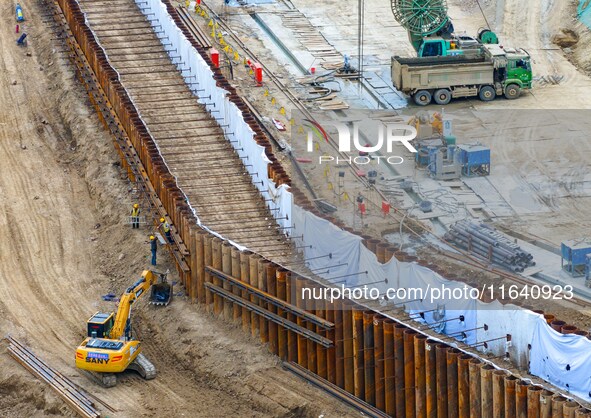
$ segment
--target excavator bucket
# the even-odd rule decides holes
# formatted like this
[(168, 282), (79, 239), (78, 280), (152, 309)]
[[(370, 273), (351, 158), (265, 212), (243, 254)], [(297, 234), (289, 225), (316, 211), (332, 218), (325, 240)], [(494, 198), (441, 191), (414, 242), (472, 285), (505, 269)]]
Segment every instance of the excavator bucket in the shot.
[(172, 289), (172, 285), (168, 283), (160, 283), (154, 284), (151, 288), (151, 292), (149, 302), (152, 304), (165, 306), (169, 304), (172, 299), (172, 295), (173, 293)]
[(157, 283), (152, 286), (149, 301), (151, 304), (158, 305), (166, 306), (171, 302), (173, 293), (173, 285), (166, 282)]

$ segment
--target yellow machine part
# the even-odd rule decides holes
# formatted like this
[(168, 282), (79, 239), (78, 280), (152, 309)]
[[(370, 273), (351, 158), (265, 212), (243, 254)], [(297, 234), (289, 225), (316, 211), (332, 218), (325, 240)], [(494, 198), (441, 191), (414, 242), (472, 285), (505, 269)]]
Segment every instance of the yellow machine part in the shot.
[[(139, 341), (135, 340), (124, 342), (124, 341), (94, 338), (86, 338), (76, 350), (76, 367), (85, 370), (103, 373), (120, 373), (127, 369), (130, 364), (136, 359), (141, 350)], [(111, 347), (109, 348), (100, 348), (102, 347)]]

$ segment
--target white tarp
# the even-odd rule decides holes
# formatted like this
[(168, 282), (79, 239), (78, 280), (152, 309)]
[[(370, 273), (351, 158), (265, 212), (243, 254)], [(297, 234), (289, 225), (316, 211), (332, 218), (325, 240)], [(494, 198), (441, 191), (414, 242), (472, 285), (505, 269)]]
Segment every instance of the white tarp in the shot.
[[(481, 328), (477, 331), (477, 341), (485, 341), (494, 340), (487, 343), (488, 347), (486, 351), (498, 357), (507, 351), (511, 360), (514, 364), (521, 368), (527, 369), (529, 361), (529, 346), (533, 337), (534, 326), (537, 320), (541, 315), (535, 313), (531, 311), (522, 309), (514, 305), (502, 305), (499, 301), (494, 301), (488, 304), (479, 302), (477, 316), (479, 328), (488, 325), (488, 331)], [(501, 339), (508, 334), (511, 335), (511, 341), (508, 345), (505, 339)]]
[(322, 277), (330, 281), (335, 277), (334, 282), (343, 280), (343, 284), (350, 286), (356, 284), (360, 278), (355, 274), (360, 272), (359, 265), (359, 252), (362, 239), (339, 228), (333, 224), (293, 204), (292, 212), (294, 216), (293, 235), (296, 246), (303, 248), (304, 258), (308, 260), (308, 267)]
[[(383, 264), (378, 262), (376, 255), (364, 246), (360, 237), (340, 229), (330, 222), (294, 205), (292, 211), (294, 218), (294, 234), (297, 246), (302, 248), (308, 266), (313, 272), (334, 284), (357, 288), (365, 284), (369, 287), (378, 289), (380, 295), (385, 295), (388, 289), (398, 290), (388, 302), (380, 301), (385, 307), (405, 304), (407, 312), (420, 324), (422, 329), (430, 328), (438, 332), (452, 337), (469, 345), (473, 345), (479, 350), (495, 356), (509, 355), (509, 359), (518, 367), (527, 368), (529, 361), (529, 346), (532, 340), (534, 324), (539, 315), (512, 305), (503, 305), (497, 301), (485, 304), (479, 300), (464, 296), (472, 288), (461, 282), (450, 281), (427, 268), (414, 263), (400, 262), (394, 258)], [(445, 292), (433, 294), (443, 288)], [(511, 341), (507, 342), (507, 335), (511, 336)]]
[(572, 334), (562, 334), (549, 327), (543, 317), (539, 316), (535, 322), (531, 344), (530, 359), (530, 372), (535, 375), (587, 401), (591, 401), (591, 341), (583, 336)]

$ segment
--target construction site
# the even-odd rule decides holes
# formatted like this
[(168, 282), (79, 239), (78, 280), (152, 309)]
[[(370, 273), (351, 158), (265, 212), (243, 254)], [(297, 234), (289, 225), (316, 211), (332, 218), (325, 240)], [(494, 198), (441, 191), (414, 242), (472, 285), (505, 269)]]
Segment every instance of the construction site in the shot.
[(359, 0), (350, 2), (297, 0), (11, 0), (0, 3), (0, 222), (6, 233), (0, 244), (0, 417), (214, 417), (591, 418), (591, 0)]

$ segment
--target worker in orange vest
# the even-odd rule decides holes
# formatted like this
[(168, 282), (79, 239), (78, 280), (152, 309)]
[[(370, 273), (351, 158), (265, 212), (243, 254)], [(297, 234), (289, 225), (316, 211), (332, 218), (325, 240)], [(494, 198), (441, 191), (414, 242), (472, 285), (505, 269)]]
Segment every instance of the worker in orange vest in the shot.
[(132, 210), (131, 209), (131, 214), (132, 228), (134, 229), (138, 229), (139, 227), (139, 215), (141, 211), (138, 204), (134, 204)]

